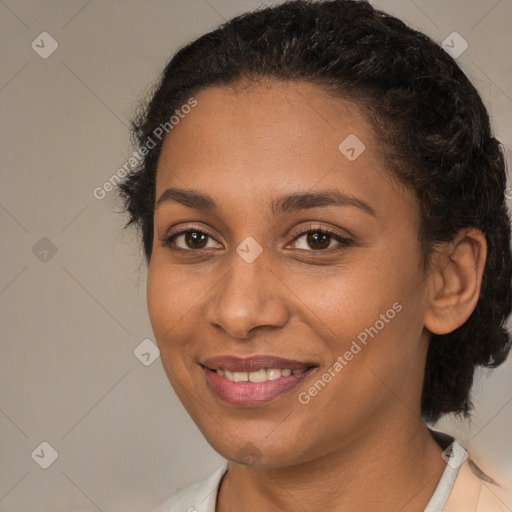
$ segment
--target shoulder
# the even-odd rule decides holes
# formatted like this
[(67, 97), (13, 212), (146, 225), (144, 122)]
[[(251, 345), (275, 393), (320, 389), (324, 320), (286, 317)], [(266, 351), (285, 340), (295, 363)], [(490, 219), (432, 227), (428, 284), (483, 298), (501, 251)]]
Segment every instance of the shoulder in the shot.
[(468, 453), (468, 457), (461, 465), (458, 474), (445, 507), (444, 512), (499, 512), (510, 511), (512, 506), (512, 495), (508, 489), (485, 474)]
[(512, 493), (508, 483), (506, 484), (503, 477), (496, 480), (482, 471), (472, 456), (459, 440), (443, 432), (429, 429), (431, 434), (443, 450), (443, 458), (447, 464), (436, 489), (424, 512), (512, 512)]
[(155, 512), (215, 512), (215, 506), (217, 494), (220, 482), (228, 467), (228, 463), (226, 462), (206, 479), (190, 486), (184, 489), (153, 511)]

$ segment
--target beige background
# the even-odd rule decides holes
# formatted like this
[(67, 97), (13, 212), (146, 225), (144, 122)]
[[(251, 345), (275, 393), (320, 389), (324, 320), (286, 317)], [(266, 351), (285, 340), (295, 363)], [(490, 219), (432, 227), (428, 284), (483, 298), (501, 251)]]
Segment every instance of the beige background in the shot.
[[(127, 1), (73, 0), (0, 0), (0, 36), (3, 60), (0, 73), (1, 165), (0, 212), (2, 264), (0, 277), (1, 327), (0, 391), (0, 512), (149, 511), (181, 488), (207, 476), (223, 461), (208, 445), (177, 400), (164, 375), (159, 358), (146, 367), (132, 353), (136, 347), (152, 334), (146, 311), (144, 266), (134, 233), (122, 232), (123, 219), (111, 191), (103, 201), (93, 198), (93, 189), (103, 184), (132, 154), (126, 125), (138, 99), (155, 78), (175, 49), (234, 15), (261, 4), (255, 0), (131, 0)], [(458, 60), (485, 98), (498, 138), (512, 148), (512, 66), (510, 61), (512, 6), (511, 0), (378, 0), (373, 4), (392, 13), (441, 42), (453, 31), (458, 31), (470, 45)], [(460, 424), (445, 419), (439, 427), (461, 436), (488, 472), (512, 475), (512, 364), (510, 360), (495, 373), (480, 372), (474, 395), (477, 408), (472, 423)], [(58, 49), (44, 60), (30, 46), (44, 30), (58, 42)], [(35, 463), (51, 456), (47, 447), (31, 453), (45, 440), (58, 452), (58, 459), (46, 470)]]

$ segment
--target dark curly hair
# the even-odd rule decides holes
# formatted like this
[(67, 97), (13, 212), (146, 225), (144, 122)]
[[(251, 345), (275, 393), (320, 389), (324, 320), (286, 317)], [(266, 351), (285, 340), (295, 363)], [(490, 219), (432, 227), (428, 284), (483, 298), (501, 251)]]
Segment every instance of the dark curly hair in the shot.
[[(488, 249), (479, 301), (469, 319), (461, 326), (448, 334), (432, 335), (427, 356), (421, 406), (424, 421), (433, 422), (446, 412), (468, 417), (471, 408), (470, 391), (476, 366), (496, 367), (506, 359), (512, 341), (505, 322), (511, 311), (512, 257), (510, 243), (510, 219), (505, 199), (506, 176), (503, 152), (499, 142), (491, 132), (489, 117), (478, 92), (450, 55), (427, 36), (406, 26), (401, 20), (375, 9), (365, 1), (343, 0), (317, 1), (296, 0), (261, 9), (238, 16), (180, 49), (169, 61), (150, 95), (150, 100), (141, 105), (132, 123), (133, 142), (143, 147), (155, 132), (193, 93), (211, 86), (239, 83), (244, 79), (255, 81), (266, 77), (289, 81), (306, 81), (319, 86), (328, 93), (355, 101), (369, 117), (384, 148), (390, 176), (416, 193), (420, 211), (419, 241), (426, 270), (437, 243), (452, 240), (460, 228), (475, 227), (485, 234)], [(140, 228), (147, 263), (151, 258), (156, 169), (163, 140), (163, 136), (119, 186), (119, 193), (130, 218), (127, 225), (134, 224)]]

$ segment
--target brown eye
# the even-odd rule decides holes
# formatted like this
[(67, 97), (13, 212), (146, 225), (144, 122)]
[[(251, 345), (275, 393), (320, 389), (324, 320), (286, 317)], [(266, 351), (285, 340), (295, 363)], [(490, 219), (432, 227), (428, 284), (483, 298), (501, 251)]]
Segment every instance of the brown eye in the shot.
[[(310, 252), (317, 251), (330, 252), (330, 249), (341, 249), (348, 246), (352, 243), (352, 240), (342, 237), (336, 233), (327, 230), (315, 228), (309, 228), (311, 229), (304, 230), (297, 235), (294, 240), (295, 244), (295, 248), (306, 250)], [(332, 240), (336, 242), (336, 244), (331, 244)], [(299, 242), (299, 241), (304, 238), (304, 242)]]
[(186, 245), (192, 249), (202, 248), (206, 245), (207, 241), (208, 235), (204, 234), (204, 233), (192, 231), (189, 231), (184, 234), (184, 238)]
[(324, 249), (328, 247), (330, 242), (330, 235), (318, 232), (311, 232), (307, 234), (307, 244), (315, 250), (320, 249)]
[[(188, 251), (200, 250), (208, 246), (209, 240), (214, 241), (213, 235), (205, 231), (194, 229), (188, 229), (175, 233), (160, 240), (163, 245), (175, 250)], [(209, 247), (214, 247), (210, 245)]]

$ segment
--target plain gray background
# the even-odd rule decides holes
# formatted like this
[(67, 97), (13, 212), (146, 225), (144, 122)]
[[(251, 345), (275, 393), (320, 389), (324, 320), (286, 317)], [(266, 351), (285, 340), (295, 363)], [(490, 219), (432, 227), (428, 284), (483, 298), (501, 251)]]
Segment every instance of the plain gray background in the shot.
[[(93, 196), (94, 187), (101, 187), (131, 155), (127, 123), (137, 104), (175, 49), (239, 13), (264, 4), (255, 0), (131, 0), (127, 1), (73, 0), (0, 0), (0, 38), (3, 50), (0, 75), (1, 165), (0, 211), (2, 264), (0, 279), (1, 323), (0, 394), (0, 512), (150, 511), (178, 490), (209, 475), (224, 460), (211, 449), (179, 403), (164, 374), (159, 358), (146, 367), (133, 352), (144, 339), (153, 339), (145, 305), (145, 270), (135, 233), (121, 230), (126, 219), (119, 214), (113, 191), (100, 201)], [(481, 93), (491, 113), (496, 136), (507, 146), (512, 148), (512, 66), (510, 61), (512, 6), (511, 0), (380, 0), (373, 3), (441, 42), (456, 30), (470, 45), (457, 60)], [(472, 422), (458, 423), (447, 417), (437, 427), (460, 436), (485, 471), (512, 482), (512, 364), (510, 359), (498, 371), (480, 371), (474, 389), (475, 411)], [(34, 40), (40, 54), (51, 50), (51, 41), (40, 33), (48, 32), (59, 47), (45, 59), (30, 46)], [(41, 442), (48, 442), (59, 456), (46, 470), (38, 464), (50, 461), (52, 451)]]

